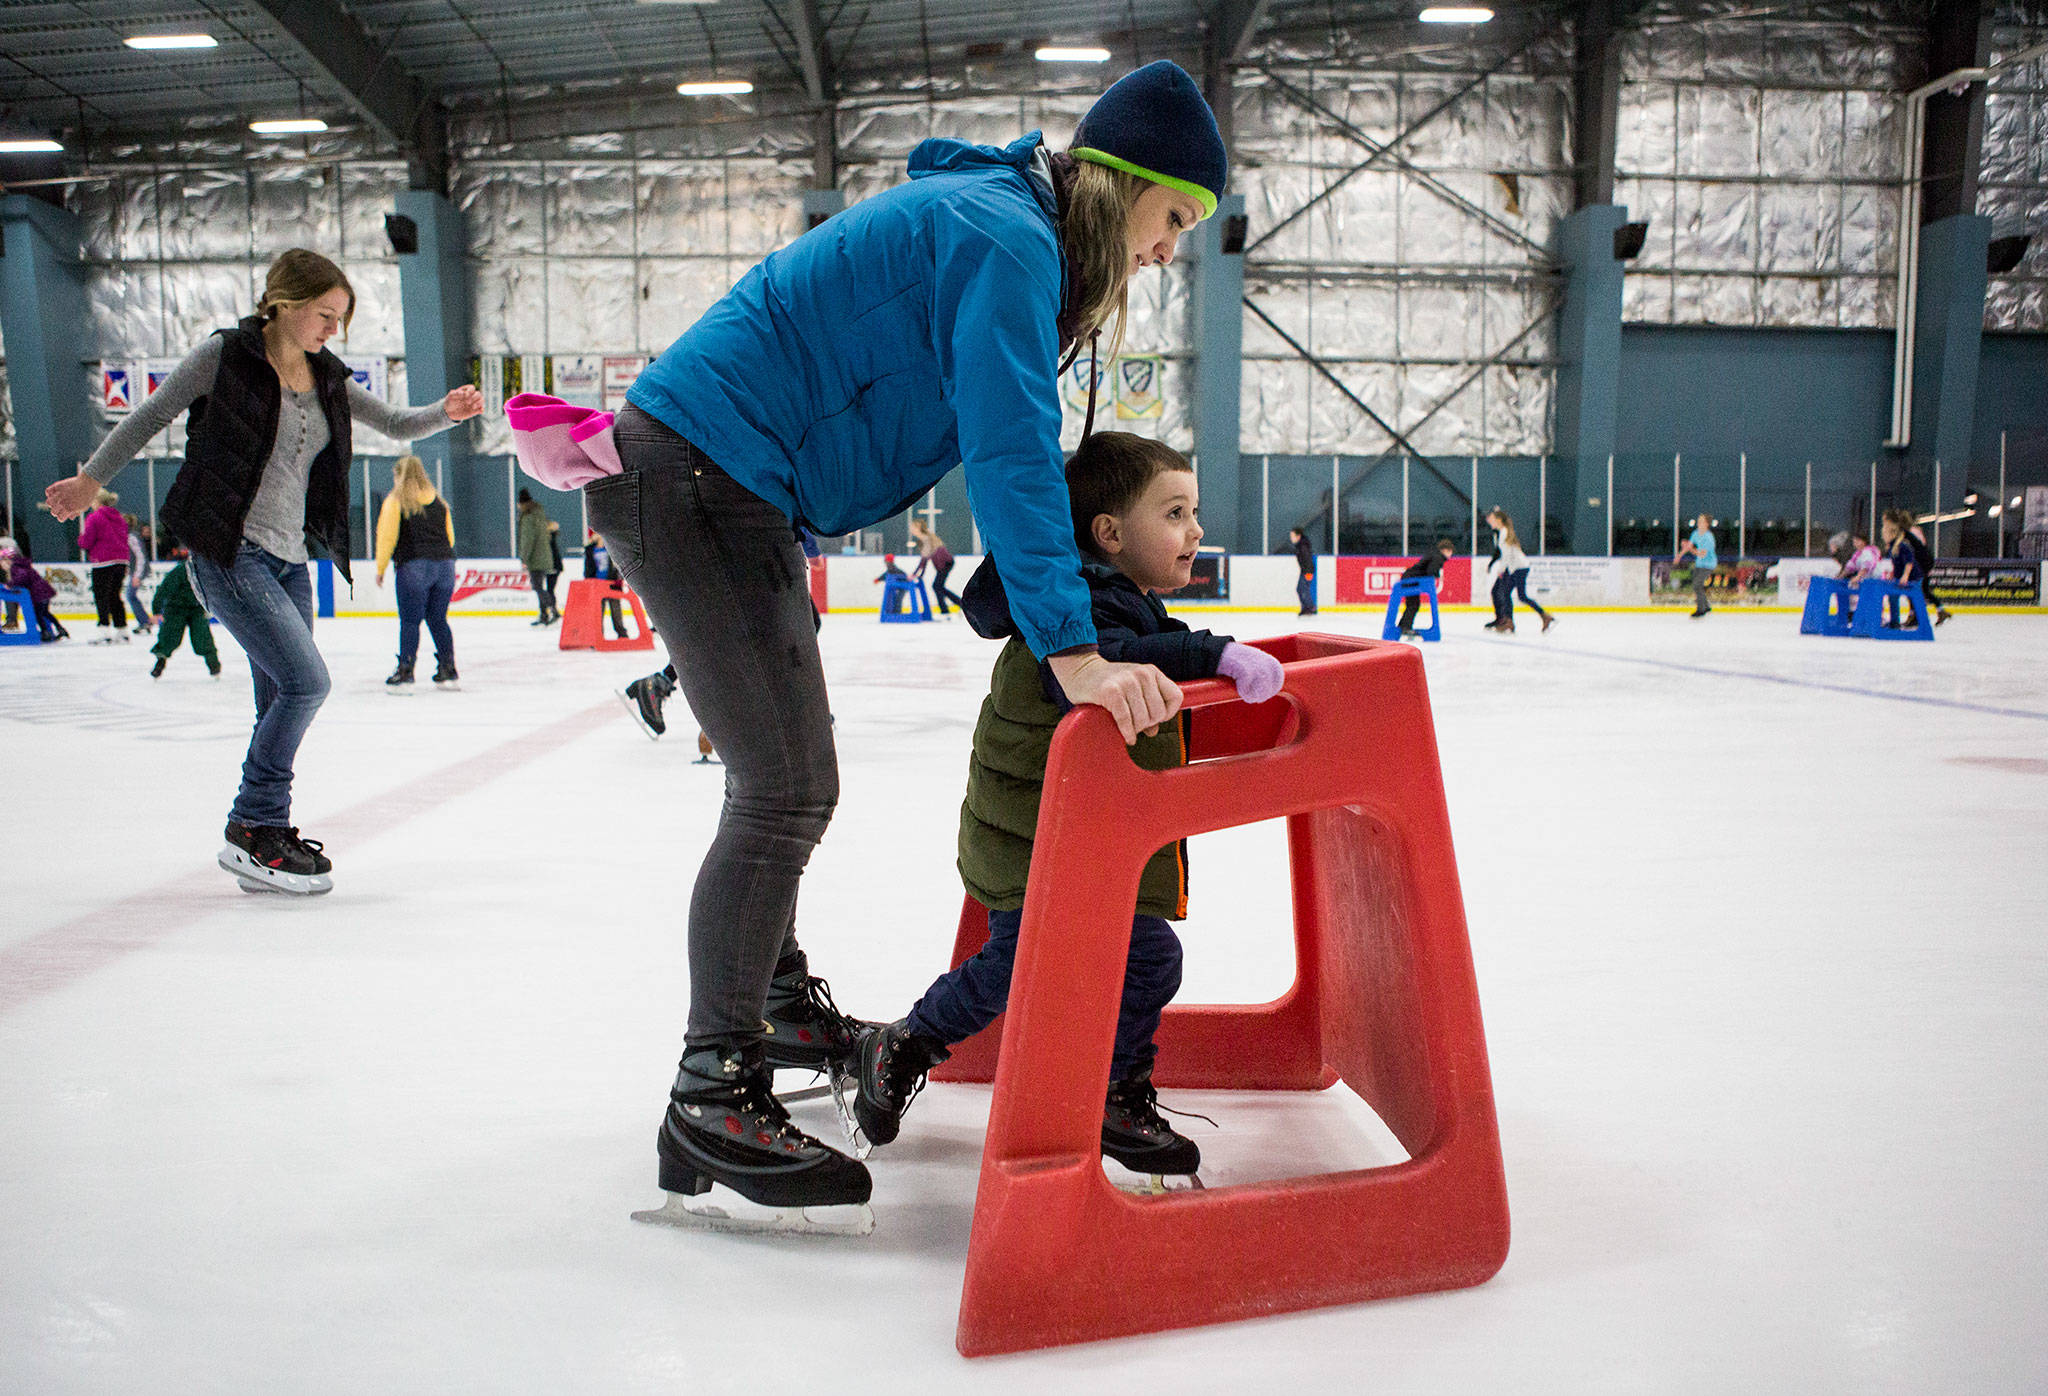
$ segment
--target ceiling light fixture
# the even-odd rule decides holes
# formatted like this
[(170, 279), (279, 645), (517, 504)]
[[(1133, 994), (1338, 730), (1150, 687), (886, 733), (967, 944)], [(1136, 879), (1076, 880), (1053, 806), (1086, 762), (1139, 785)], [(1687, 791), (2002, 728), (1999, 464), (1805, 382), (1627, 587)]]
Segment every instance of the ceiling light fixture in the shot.
[(256, 120), (250, 123), (249, 129), (256, 134), (270, 136), (318, 133), (329, 129), (325, 121), (318, 118)]
[(0, 139), (0, 154), (47, 154), (62, 153), (64, 148), (59, 142), (45, 139)]
[(211, 34), (201, 33), (181, 34), (137, 35), (128, 37), (123, 41), (129, 48), (148, 51), (191, 50), (211, 49), (218, 46), (218, 42)]
[(1431, 7), (1423, 9), (1418, 16), (1420, 22), (1444, 24), (1480, 24), (1488, 22), (1494, 17), (1494, 10), (1484, 7)]
[(1111, 55), (1109, 50), (1101, 47), (1083, 46), (1070, 47), (1062, 46), (1044, 46), (1036, 49), (1034, 56), (1039, 62), (1100, 63), (1108, 61)]
[(708, 80), (679, 83), (676, 90), (680, 96), (698, 96), (740, 95), (753, 92), (754, 87), (750, 80)]

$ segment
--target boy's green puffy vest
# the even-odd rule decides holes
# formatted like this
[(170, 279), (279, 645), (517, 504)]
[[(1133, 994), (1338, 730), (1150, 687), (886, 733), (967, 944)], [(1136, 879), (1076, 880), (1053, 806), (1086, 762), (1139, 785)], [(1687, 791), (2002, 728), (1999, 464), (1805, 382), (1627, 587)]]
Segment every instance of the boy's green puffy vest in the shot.
[[(967, 791), (961, 813), (958, 866), (967, 891), (991, 910), (1016, 910), (1023, 905), (1050, 743), (1062, 713), (1042, 692), (1039, 663), (1021, 639), (1012, 636), (998, 658), (975, 730)], [(1171, 919), (1185, 918), (1187, 885), (1184, 841), (1177, 841), (1159, 850), (1144, 866), (1136, 913)], [(1142, 736), (1129, 751), (1139, 767), (1156, 772), (1185, 764), (1184, 717), (1177, 717), (1151, 737)]]

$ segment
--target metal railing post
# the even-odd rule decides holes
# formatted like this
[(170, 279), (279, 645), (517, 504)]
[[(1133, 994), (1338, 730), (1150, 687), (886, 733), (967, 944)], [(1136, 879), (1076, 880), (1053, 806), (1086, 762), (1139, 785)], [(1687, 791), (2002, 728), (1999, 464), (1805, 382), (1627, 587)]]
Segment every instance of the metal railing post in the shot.
[(1476, 558), (1479, 554), (1479, 541), (1478, 528), (1479, 512), (1477, 507), (1478, 489), (1478, 476), (1477, 457), (1473, 456), (1470, 463), (1471, 486), (1469, 493), (1471, 538), (1472, 544), (1472, 555)]
[(1739, 454), (1738, 511), (1738, 544), (1735, 557), (1738, 561), (1746, 555), (1746, 451)]
[(1332, 468), (1331, 529), (1330, 533), (1333, 564), (1336, 557), (1341, 553), (1340, 542), (1340, 521), (1341, 511), (1340, 484), (1341, 461), (1340, 457), (1332, 455)]
[(157, 560), (158, 507), (155, 480), (155, 457), (150, 457), (146, 462), (146, 487), (148, 491), (149, 505), (150, 539), (149, 560), (153, 562)]
[(1261, 555), (1271, 552), (1270, 539), (1270, 455), (1265, 453), (1262, 457), (1262, 506)]
[(1674, 453), (1673, 504), (1672, 545), (1672, 555), (1676, 556), (1680, 547), (1679, 513), (1681, 506), (1680, 484), (1681, 474), (1681, 453)]
[[(2005, 503), (2005, 432), (1999, 432), (1999, 557), (2005, 557), (2005, 510), (2012, 507)], [(14, 487), (8, 484), (8, 499), (14, 498)]]
[(1612, 557), (1614, 552), (1613, 494), (1614, 484), (1614, 457), (1612, 453), (1607, 456), (1606, 507), (1606, 555)]
[(1932, 554), (1938, 558), (1940, 554), (1940, 538), (1942, 505), (1941, 498), (1942, 462), (1937, 458), (1934, 463), (1933, 534), (1929, 541)]
[(1401, 550), (1404, 558), (1410, 551), (1410, 457), (1404, 452), (1402, 470), (1402, 499), (1403, 507), (1401, 537)]
[(1810, 460), (1805, 463), (1804, 531), (1802, 539), (1802, 556), (1810, 557), (1813, 527), (1812, 506), (1812, 464)]
[(517, 558), (516, 529), (517, 531), (516, 467), (514, 458), (507, 457), (506, 461), (507, 477), (507, 506), (508, 538), (507, 555)]
[(1870, 467), (1869, 500), (1868, 498), (1869, 532), (1866, 536), (1869, 541), (1875, 542), (1878, 538), (1877, 515), (1877, 462), (1872, 460)]
[(1539, 456), (1539, 512), (1538, 516), (1539, 534), (1539, 556), (1547, 555), (1547, 453)]

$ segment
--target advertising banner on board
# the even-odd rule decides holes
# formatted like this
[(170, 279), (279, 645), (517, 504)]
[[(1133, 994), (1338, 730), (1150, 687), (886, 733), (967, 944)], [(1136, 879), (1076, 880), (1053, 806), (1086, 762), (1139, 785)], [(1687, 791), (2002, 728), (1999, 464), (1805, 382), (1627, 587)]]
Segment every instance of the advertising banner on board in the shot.
[[(1780, 604), (1779, 590), (1774, 579), (1768, 576), (1770, 565), (1758, 560), (1745, 559), (1715, 567), (1708, 573), (1707, 592), (1709, 605), (1776, 606)], [(1653, 605), (1693, 605), (1693, 567), (1664, 558), (1649, 559), (1648, 601)]]
[[(1335, 559), (1335, 605), (1384, 604), (1405, 568), (1416, 561), (1417, 557), (1340, 556)], [(1438, 600), (1445, 604), (1466, 604), (1472, 599), (1474, 560), (1466, 556), (1454, 556), (1446, 561), (1438, 580)]]
[(1967, 561), (1953, 560), (1932, 562), (1927, 582), (1943, 604), (1951, 606), (2036, 606), (2041, 604), (2041, 564), (2030, 561)]

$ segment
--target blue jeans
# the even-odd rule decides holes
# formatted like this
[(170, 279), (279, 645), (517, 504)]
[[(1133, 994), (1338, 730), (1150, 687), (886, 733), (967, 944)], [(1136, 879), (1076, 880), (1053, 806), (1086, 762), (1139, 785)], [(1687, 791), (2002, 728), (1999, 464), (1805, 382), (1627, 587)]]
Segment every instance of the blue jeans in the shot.
[(1510, 582), (1514, 596), (1519, 598), (1523, 604), (1534, 610), (1540, 616), (1548, 615), (1545, 609), (1530, 596), (1526, 587), (1531, 568), (1524, 567), (1516, 570), (1510, 576)]
[(454, 661), (452, 634), (447, 622), (447, 609), (454, 589), (455, 567), (453, 560), (416, 559), (398, 563), (396, 571), (396, 590), (399, 613), (399, 664), (410, 665), (415, 662), (422, 619), (432, 635), (437, 662), (452, 668)]
[[(911, 1029), (955, 1045), (983, 1029), (1006, 1009), (1016, 954), (1022, 910), (990, 910), (988, 941), (977, 954), (935, 981), (909, 1013)], [(1111, 1067), (1111, 1080), (1124, 1080), (1151, 1067), (1157, 1052), (1154, 1039), (1164, 1008), (1179, 990), (1182, 976), (1182, 947), (1169, 922), (1156, 916), (1136, 915), (1133, 920)]]
[(196, 554), (189, 560), (190, 577), (203, 605), (215, 615), (247, 653), (253, 679), (256, 720), (230, 819), (248, 826), (289, 826), (291, 785), (296, 751), (331, 687), (327, 668), (313, 641), (313, 595), (307, 565), (287, 562), (244, 540), (227, 570)]
[(1300, 606), (1300, 614), (1306, 615), (1317, 614), (1315, 583), (1313, 573), (1301, 575), (1298, 581), (1296, 591)]

